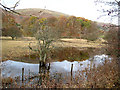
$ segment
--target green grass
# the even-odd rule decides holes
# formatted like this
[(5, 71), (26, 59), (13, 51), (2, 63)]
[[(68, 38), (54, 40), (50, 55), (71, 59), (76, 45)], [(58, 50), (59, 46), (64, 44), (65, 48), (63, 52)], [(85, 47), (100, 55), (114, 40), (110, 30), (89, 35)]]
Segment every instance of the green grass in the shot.
[(102, 35), (101, 34), (100, 38), (104, 38), (106, 36)]

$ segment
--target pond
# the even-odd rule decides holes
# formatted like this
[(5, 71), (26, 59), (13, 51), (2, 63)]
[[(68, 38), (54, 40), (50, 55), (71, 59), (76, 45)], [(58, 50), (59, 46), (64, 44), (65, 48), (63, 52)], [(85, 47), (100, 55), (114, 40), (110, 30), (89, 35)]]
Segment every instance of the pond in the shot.
[[(56, 73), (60, 73), (64, 75), (65, 74), (71, 72), (71, 66), (73, 63), (73, 68), (72, 73), (73, 71), (73, 75), (74, 77), (74, 72), (79, 71), (85, 70), (85, 68), (88, 68), (89, 69), (91, 65), (97, 67), (98, 65), (102, 65), (105, 60), (111, 60), (111, 58), (106, 55), (102, 54), (103, 55), (96, 55), (92, 58), (86, 59), (88, 60), (80, 61), (75, 61), (71, 62), (66, 60), (59, 62), (61, 61), (47, 63), (47, 66), (51, 65), (50, 66), (49, 72), (50, 76), (52, 76)], [(7, 77), (14, 77), (12, 78), (19, 76), (21, 77), (22, 73), (22, 68), (24, 68), (24, 75), (26, 75), (26, 76), (30, 74), (38, 74), (39, 70), (39, 64), (35, 64), (20, 62), (9, 60), (2, 62), (1, 67), (2, 65), (2, 77), (6, 78)]]

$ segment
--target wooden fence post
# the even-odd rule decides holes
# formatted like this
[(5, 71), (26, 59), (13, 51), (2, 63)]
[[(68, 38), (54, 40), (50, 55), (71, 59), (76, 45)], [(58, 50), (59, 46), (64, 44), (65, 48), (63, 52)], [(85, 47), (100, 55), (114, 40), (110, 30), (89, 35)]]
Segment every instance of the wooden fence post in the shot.
[(24, 68), (22, 68), (22, 84), (24, 80)]
[(29, 60), (30, 58), (30, 48), (32, 51), (32, 47), (31, 49), (30, 44), (33, 42), (30, 42), (28, 48), (29, 46)]
[(30, 68), (29, 70), (29, 82), (30, 80)]
[(41, 63), (42, 64), (40, 60), (39, 62), (39, 74), (41, 74), (41, 65), (42, 67)]
[(71, 79), (72, 81), (72, 76), (73, 72), (72, 74), (73, 70), (73, 63), (71, 66)]
[(48, 70), (50, 70), (50, 64), (49, 62)]

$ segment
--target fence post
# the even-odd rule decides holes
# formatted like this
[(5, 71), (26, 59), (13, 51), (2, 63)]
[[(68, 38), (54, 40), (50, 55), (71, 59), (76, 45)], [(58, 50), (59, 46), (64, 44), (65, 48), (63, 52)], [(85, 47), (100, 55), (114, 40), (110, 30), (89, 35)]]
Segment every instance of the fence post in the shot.
[(71, 66), (71, 79), (72, 81), (72, 76), (73, 72), (72, 74), (73, 68), (73, 63)]
[(29, 82), (30, 80), (30, 68), (29, 70)]
[(39, 61), (39, 74), (41, 74), (41, 68), (42, 64), (41, 66), (41, 61)]
[(24, 68), (22, 68), (22, 84), (24, 80)]
[(49, 62), (48, 70), (50, 70), (50, 64)]

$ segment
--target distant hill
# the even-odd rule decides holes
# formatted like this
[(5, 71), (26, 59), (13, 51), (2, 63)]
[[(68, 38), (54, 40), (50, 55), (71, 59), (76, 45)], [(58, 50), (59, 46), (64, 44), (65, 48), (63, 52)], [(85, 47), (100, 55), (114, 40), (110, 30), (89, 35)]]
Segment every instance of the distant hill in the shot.
[(30, 8), (26, 9), (19, 9), (15, 11), (18, 12), (22, 15), (14, 15), (16, 22), (19, 23), (26, 19), (27, 18), (29, 18), (31, 16), (36, 16), (42, 18), (46, 18), (54, 16), (55, 17), (64, 16), (68, 17), (69, 15), (62, 13), (58, 12), (45, 9), (35, 8)]
[(13, 13), (6, 12), (4, 9), (0, 8), (3, 14), (9, 13), (10, 14), (14, 16), (17, 23), (20, 23), (27, 18), (29, 18), (31, 16), (36, 16), (42, 18), (46, 18), (54, 16), (55, 17), (64, 16), (69, 17), (69, 15), (62, 13), (50, 10), (37, 8), (33, 8), (23, 9), (19, 9), (15, 11), (19, 13), (22, 15), (18, 15)]
[[(15, 10), (20, 13), (22, 14), (20, 16), (16, 15), (18, 16), (14, 16), (16, 17), (16, 21), (19, 22), (21, 22), (26, 16), (26, 18), (32, 15), (33, 16), (41, 17), (42, 18), (46, 18), (54, 16), (55, 17), (64, 16), (69, 17), (70, 15), (59, 12), (54, 11), (45, 9), (35, 8), (29, 8), (25, 9), (21, 9)], [(107, 25), (108, 26), (112, 24), (107, 23), (97, 22), (98, 27), (102, 30), (107, 30), (103, 27)]]
[(69, 15), (62, 13), (50, 10), (37, 8), (29, 8), (27, 9), (21, 9), (15, 10), (18, 12), (22, 14), (23, 15), (33, 15), (41, 17), (45, 17), (54, 16), (56, 16), (54, 17), (64, 15), (65, 16), (69, 16)]
[[(29, 8), (25, 9), (19, 9), (15, 11), (18, 12), (22, 15), (17, 15), (12, 13), (10, 14), (14, 16), (17, 23), (20, 23), (27, 18), (29, 18), (31, 16), (36, 16), (42, 18), (46, 18), (54, 16), (55, 17), (64, 16), (69, 17), (70, 15), (59, 12), (54, 11), (45, 9), (35, 8)], [(102, 30), (106, 30), (106, 28), (105, 27), (113, 24), (98, 22), (96, 22), (98, 26), (98, 28)], [(2, 9), (2, 11), (4, 14), (7, 13), (6, 11)]]

